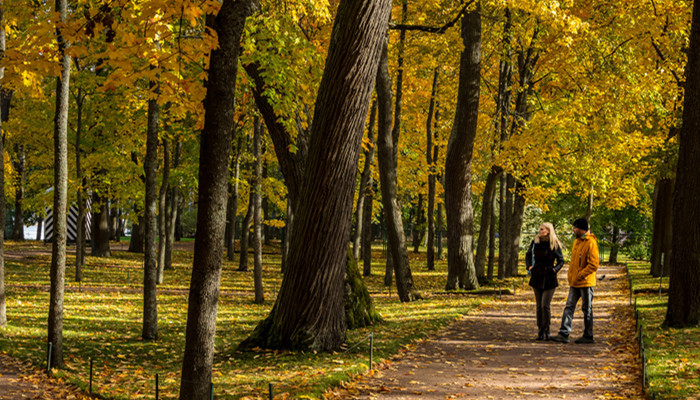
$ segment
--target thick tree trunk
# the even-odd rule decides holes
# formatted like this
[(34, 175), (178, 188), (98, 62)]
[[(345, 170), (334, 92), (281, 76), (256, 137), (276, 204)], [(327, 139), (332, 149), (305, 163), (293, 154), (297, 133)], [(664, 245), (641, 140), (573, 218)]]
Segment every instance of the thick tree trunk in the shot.
[(344, 309), (343, 288), (356, 173), (364, 124), (368, 109), (382, 40), (386, 31), (391, 5), (389, 1), (366, 0), (352, 1), (340, 0), (322, 81), (320, 85), (312, 124), (307, 165), (297, 207), (287, 270), (273, 310), (246, 342), (242, 343), (242, 347), (259, 345), (276, 348), (290, 348), (325, 351), (337, 349), (345, 340), (346, 323)]
[(92, 246), (91, 255), (98, 257), (110, 257), (111, 253), (109, 239), (110, 239), (109, 218), (109, 206), (106, 197), (101, 195), (96, 192), (93, 192), (92, 207)]
[(231, 160), (230, 169), (231, 173), (233, 174), (229, 182), (229, 194), (227, 206), (226, 244), (228, 261), (234, 262), (237, 212), (239, 193), (240, 158), (239, 156), (241, 149), (242, 141), (240, 136), (236, 142), (233, 156)]
[(494, 217), (494, 210), (493, 205), (500, 172), (496, 167), (492, 167), (487, 178), (483, 196), (481, 219), (481, 224), (476, 253), (475, 266), (477, 277), (485, 277), (486, 251), (487, 253), (490, 234), (491, 221)]
[(388, 241), (388, 248), (396, 280), (397, 291), (402, 302), (409, 302), (418, 299), (420, 295), (414, 286), (410, 268), (406, 240), (401, 215), (401, 209), (397, 195), (397, 186), (395, 160), (395, 150), (390, 132), (392, 132), (391, 125), (392, 108), (391, 103), (391, 80), (389, 76), (387, 43), (385, 42), (383, 47), (380, 65), (377, 76), (376, 86), (377, 90), (378, 114), (379, 120), (378, 127), (377, 148), (378, 164), (384, 214), (386, 221)]
[(289, 247), (291, 239), (291, 234), (294, 220), (294, 216), (292, 207), (291, 202), (287, 198), (287, 217), (285, 226), (283, 243), (282, 248), (282, 260), (280, 268), (282, 273), (284, 274), (286, 270), (288, 261)]
[(700, 115), (697, 111), (700, 107), (700, 4), (694, 2), (687, 64), (682, 126), (679, 137), (679, 153), (674, 194), (673, 217), (673, 240), (670, 258), (670, 280), (668, 306), (665, 323), (670, 326), (691, 326), (700, 324), (700, 248), (700, 223), (700, 208), (697, 200), (700, 196), (700, 133)]
[[(52, 343), (52, 359), (51, 365), (56, 368), (64, 367), (63, 356), (63, 310), (65, 279), (67, 226), (66, 222), (67, 206), (67, 185), (68, 175), (67, 158), (68, 154), (67, 144), (69, 94), (69, 87), (71, 63), (70, 57), (66, 52), (67, 45), (60, 28), (56, 27), (56, 31), (61, 72), (56, 81), (56, 102), (54, 122), (54, 172), (53, 233), (52, 256), (50, 274), (50, 293), (48, 323), (48, 343)], [(55, 10), (60, 16), (60, 22), (65, 23), (67, 15), (67, 0), (56, 0)]]
[(243, 32), (246, 18), (253, 13), (257, 4), (249, 0), (224, 0), (217, 16), (207, 15), (207, 26), (217, 32), (219, 47), (211, 52), (206, 95), (204, 100), (205, 120), (201, 136), (197, 225), (193, 266), (189, 295), (186, 338), (179, 399), (184, 400), (204, 400), (209, 398), (213, 363), (217, 308), (224, 243), (229, 156), (234, 120), (235, 87), (241, 36)]
[(352, 250), (348, 248), (344, 286), (345, 313), (347, 329), (355, 329), (375, 324), (382, 321), (381, 317), (374, 307), (373, 303), (366, 286), (362, 278), (356, 262), (353, 257)]
[(471, 186), (471, 167), (478, 115), (481, 55), (481, 25), (480, 2), (476, 1), (476, 9), (466, 12), (462, 18), (462, 40), (465, 47), (461, 55), (458, 96), (454, 123), (447, 149), (445, 167), (445, 206), (447, 217), (448, 253), (448, 273), (446, 290), (465, 289), (475, 289), (479, 287), (474, 265), (472, 245), (473, 235), (473, 216)]
[[(147, 136), (146, 155), (144, 161), (144, 167), (146, 178), (145, 214), (145, 245), (144, 262), (143, 313), (142, 340), (156, 340), (158, 335), (157, 324), (157, 286), (158, 275), (157, 244), (156, 240), (158, 231), (157, 224), (157, 180), (158, 158), (157, 152), (158, 144), (159, 106), (156, 99), (149, 99), (148, 104), (148, 113)], [(158, 93), (157, 84), (152, 82), (150, 87)]]
[(368, 190), (365, 193), (365, 199), (363, 205), (364, 209), (362, 217), (363, 221), (362, 226), (362, 242), (363, 274), (365, 276), (371, 276), (372, 248), (372, 228), (371, 224), (372, 218), (372, 208), (374, 188), (373, 189), (374, 184), (373, 179), (370, 175), (366, 186)]
[(25, 150), (23, 145), (14, 145), (14, 151), (16, 158), (13, 162), (15, 173), (14, 185), (15, 187), (15, 206), (13, 230), (13, 240), (18, 241), (24, 241), (24, 210), (23, 206), (24, 198), (24, 187), (25, 175), (26, 159)]
[(129, 247), (128, 251), (136, 253), (144, 253), (145, 231), (145, 217), (141, 210), (141, 206), (137, 205), (134, 205), (134, 212), (137, 213), (141, 212), (136, 221), (132, 223), (131, 235), (130, 240)]
[[(376, 119), (377, 105), (375, 100), (371, 107), (367, 138), (368, 140), (368, 148), (364, 151), (365, 161), (363, 169), (361, 173), (355, 217), (356, 224), (353, 239), (353, 255), (355, 260), (359, 260), (360, 254), (360, 243), (363, 232), (364, 222), (365, 224), (364, 212), (366, 211), (365, 202), (371, 189), (369, 185), (371, 178), (371, 168), (374, 160), (375, 146), (374, 127)], [(369, 200), (371, 203), (371, 196)]]
[(435, 107), (439, 72), (439, 68), (435, 68), (433, 79), (431, 94), (426, 125), (426, 137), (427, 141), (426, 150), (426, 161), (429, 167), (428, 184), (427, 226), (427, 240), (426, 247), (427, 269), (430, 271), (435, 270), (435, 216), (436, 176), (436, 168), (434, 163), (437, 162), (438, 151), (439, 147), (433, 144), (433, 138), (437, 139), (437, 132), (433, 133), (433, 114), (435, 114), (435, 122), (437, 125), (437, 113), (435, 113)]
[(248, 255), (250, 240), (250, 229), (254, 216), (254, 208), (255, 204), (254, 199), (254, 192), (252, 189), (254, 183), (253, 179), (250, 179), (249, 199), (247, 212), (242, 222), (239, 257), (239, 266), (237, 270), (243, 272), (248, 271)]
[(255, 162), (253, 185), (251, 185), (253, 208), (253, 237), (254, 259), (254, 289), (255, 297), (254, 302), (261, 305), (264, 301), (262, 274), (262, 226), (261, 216), (262, 206), (262, 171), (261, 144), (262, 128), (261, 123), (257, 117), (255, 117), (254, 126), (254, 136), (253, 143)]
[(170, 177), (170, 148), (168, 139), (162, 138), (163, 148), (163, 165), (162, 180), (158, 197), (158, 233), (157, 262), (157, 284), (162, 284), (164, 279), (165, 261), (166, 233), (168, 214), (168, 206), (167, 201), (170, 187), (169, 183)]

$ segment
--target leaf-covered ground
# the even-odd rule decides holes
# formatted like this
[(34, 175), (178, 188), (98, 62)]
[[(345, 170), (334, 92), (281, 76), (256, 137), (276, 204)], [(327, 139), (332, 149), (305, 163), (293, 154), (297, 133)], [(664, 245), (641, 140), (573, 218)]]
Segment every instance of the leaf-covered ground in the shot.
[(658, 399), (689, 399), (696, 400), (700, 399), (700, 327), (682, 328), (671, 328), (663, 326), (666, 313), (668, 297), (667, 293), (669, 281), (668, 277), (660, 278), (654, 278), (649, 274), (650, 268), (649, 263), (629, 262), (629, 267), (639, 318), (644, 343), (649, 396)]
[[(222, 291), (218, 312), (214, 382), (216, 396), (220, 399), (267, 396), (270, 382), (278, 398), (306, 396), (318, 397), (331, 386), (367, 371), (369, 347), (368, 334), (374, 333), (374, 361), (379, 362), (392, 356), (417, 339), (426, 337), (478, 306), (484, 300), (459, 296), (433, 295), (443, 289), (446, 277), (444, 262), (437, 262), (437, 271), (426, 272), (424, 254), (412, 256), (413, 279), (426, 296), (426, 300), (401, 305), (395, 292), (383, 286), (384, 265), (380, 246), (375, 253), (374, 275), (366, 279), (377, 307), (387, 323), (349, 332), (346, 351), (328, 354), (259, 351), (255, 353), (237, 353), (236, 347), (269, 311), (282, 277), (279, 271), (279, 247), (265, 248), (264, 267), (265, 305), (253, 305), (253, 272), (236, 272), (237, 263), (225, 262), (222, 278)], [(113, 246), (113, 258), (88, 258), (81, 284), (74, 282), (73, 257), (68, 257), (64, 319), (64, 353), (66, 369), (52, 371), (55, 375), (86, 389), (89, 383), (90, 358), (94, 364), (93, 392), (107, 398), (126, 399), (155, 398), (155, 374), (159, 375), (160, 399), (172, 399), (177, 397), (182, 359), (192, 253), (186, 243), (175, 255), (175, 268), (167, 272), (158, 293), (159, 338), (155, 343), (140, 340), (142, 321), (142, 255), (118, 251), (120, 245)], [(10, 243), (6, 245), (6, 271), (8, 328), (0, 332), (0, 351), (45, 369), (50, 247), (30, 242)], [(511, 282), (500, 282), (498, 286), (510, 286)]]

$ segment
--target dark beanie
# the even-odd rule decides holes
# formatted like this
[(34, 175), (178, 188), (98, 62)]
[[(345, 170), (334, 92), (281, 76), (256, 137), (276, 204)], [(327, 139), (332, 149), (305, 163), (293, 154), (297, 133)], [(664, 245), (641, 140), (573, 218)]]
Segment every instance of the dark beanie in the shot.
[(580, 219), (576, 219), (573, 223), (573, 226), (582, 230), (587, 231), (589, 230), (589, 226), (588, 221), (584, 218), (578, 218)]

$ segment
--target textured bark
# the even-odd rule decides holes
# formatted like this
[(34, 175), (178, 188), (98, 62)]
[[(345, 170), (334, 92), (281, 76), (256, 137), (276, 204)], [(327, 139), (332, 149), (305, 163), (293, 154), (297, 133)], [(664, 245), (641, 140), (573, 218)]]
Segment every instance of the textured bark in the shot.
[(345, 315), (347, 323), (347, 329), (355, 329), (375, 324), (382, 321), (381, 317), (374, 307), (373, 303), (366, 286), (362, 278), (351, 249), (348, 249), (346, 261), (346, 268), (344, 284)]
[(503, 279), (506, 277), (507, 269), (507, 263), (510, 247), (508, 244), (508, 236), (509, 232), (508, 227), (510, 212), (507, 202), (509, 186), (508, 183), (508, 177), (505, 173), (501, 175), (499, 202), (500, 202), (499, 211), (499, 245), (498, 268), (498, 279)]
[(229, 183), (229, 194), (227, 208), (226, 244), (228, 261), (234, 262), (235, 247), (237, 207), (238, 207), (239, 191), (240, 161), (239, 155), (241, 150), (242, 141), (240, 136), (236, 142), (234, 154), (231, 160), (230, 169), (233, 175)]
[[(148, 113), (147, 134), (146, 155), (144, 161), (144, 167), (146, 178), (145, 203), (144, 215), (145, 229), (143, 309), (142, 340), (156, 340), (158, 335), (157, 324), (157, 282), (158, 278), (157, 251), (157, 180), (158, 158), (157, 152), (158, 144), (159, 106), (156, 99), (150, 99), (148, 103)], [(152, 82), (152, 90), (156, 84)]]
[(485, 277), (486, 253), (488, 249), (489, 240), (490, 236), (491, 222), (494, 217), (494, 201), (498, 180), (501, 172), (493, 166), (487, 177), (485, 188), (483, 195), (480, 232), (478, 240), (475, 263), (475, 268), (477, 277)]
[[(429, 167), (428, 184), (427, 225), (427, 241), (426, 246), (427, 268), (429, 271), (435, 270), (435, 207), (436, 185), (436, 169), (434, 164), (437, 160), (439, 147), (433, 144), (433, 138), (437, 139), (437, 132), (433, 133), (432, 129), (433, 121), (433, 116), (435, 113), (435, 107), (439, 72), (439, 68), (435, 68), (433, 79), (431, 94), (426, 125), (426, 137), (427, 141), (426, 152), (426, 161)], [(437, 125), (437, 114), (434, 121)]]
[[(242, 222), (239, 257), (239, 266), (237, 270), (243, 272), (248, 271), (248, 255), (250, 240), (250, 229), (254, 216), (254, 191), (250, 189), (249, 194), (248, 207), (247, 212)], [(253, 187), (253, 179), (250, 179), (250, 183), (249, 187)]]
[[(63, 356), (63, 309), (65, 281), (67, 227), (66, 223), (67, 203), (67, 185), (68, 175), (67, 158), (68, 154), (67, 147), (68, 115), (71, 59), (66, 53), (67, 45), (60, 28), (56, 27), (59, 59), (61, 67), (60, 75), (56, 81), (56, 103), (54, 121), (54, 190), (53, 213), (54, 223), (50, 280), (50, 291), (48, 325), (48, 343), (52, 343), (52, 367), (59, 368), (64, 367)], [(65, 23), (67, 12), (67, 0), (56, 0), (55, 11), (60, 14), (60, 21)]]
[(15, 172), (14, 182), (15, 192), (13, 234), (13, 240), (18, 241), (24, 241), (24, 210), (23, 206), (24, 200), (24, 183), (25, 179), (26, 157), (24, 146), (20, 144), (14, 145), (14, 151), (15, 157), (12, 162)]
[(205, 120), (201, 136), (197, 225), (192, 275), (189, 296), (185, 346), (179, 400), (204, 400), (209, 398), (213, 362), (217, 309), (224, 244), (229, 156), (234, 120), (235, 88), (241, 37), (247, 16), (251, 16), (258, 4), (250, 0), (224, 0), (217, 16), (207, 15), (207, 26), (217, 33), (219, 46), (211, 52), (207, 83), (207, 92), (204, 100)]
[(291, 236), (290, 233), (292, 231), (294, 219), (294, 215), (290, 201), (287, 198), (287, 217), (285, 226), (284, 231), (284, 235), (282, 247), (282, 259), (280, 269), (281, 269), (281, 273), (285, 273), (288, 260), (289, 248)]
[(391, 97), (391, 80), (389, 76), (387, 44), (385, 40), (383, 48), (380, 65), (378, 71), (376, 84), (378, 107), (378, 127), (377, 148), (378, 164), (383, 207), (387, 230), (388, 242), (387, 246), (396, 279), (397, 291), (401, 302), (411, 302), (421, 297), (414, 286), (409, 261), (406, 240), (401, 215), (401, 209), (397, 195), (397, 189), (396, 170), (394, 162), (396, 153), (391, 134), (391, 118), (392, 114)]
[(668, 306), (665, 323), (670, 326), (691, 326), (700, 324), (700, 239), (700, 223), (700, 208), (697, 200), (700, 196), (700, 133), (700, 115), (697, 111), (700, 107), (700, 4), (694, 2), (687, 64), (682, 126), (679, 137), (679, 152), (674, 193), (673, 218), (673, 240), (670, 258), (670, 280)]
[(158, 197), (158, 231), (157, 266), (158, 273), (157, 276), (157, 283), (162, 285), (164, 277), (166, 249), (166, 234), (168, 214), (168, 207), (167, 203), (170, 186), (169, 184), (170, 176), (170, 145), (168, 139), (162, 138), (163, 148), (163, 165), (162, 180)]
[[(368, 148), (364, 151), (365, 161), (363, 169), (361, 173), (355, 216), (356, 227), (353, 237), (353, 252), (354, 260), (359, 260), (360, 254), (360, 244), (365, 221), (364, 214), (366, 212), (365, 201), (367, 201), (368, 193), (371, 189), (369, 185), (371, 178), (371, 167), (374, 160), (375, 148), (375, 142), (374, 127), (376, 120), (376, 116), (377, 106), (375, 100), (371, 107), (367, 138), (369, 143)], [(371, 202), (371, 195), (368, 200)]]
[(414, 254), (419, 252), (420, 245), (425, 234), (425, 229), (424, 222), (425, 218), (423, 212), (423, 195), (419, 193), (417, 204), (415, 208), (416, 211), (415, 216), (415, 221), (413, 229), (413, 239), (412, 243), (414, 248)]
[(495, 210), (498, 205), (498, 196), (494, 195), (492, 198), (492, 203), (491, 207), (494, 212), (490, 220), (489, 237), (488, 255), (487, 278), (489, 281), (493, 280), (494, 274), (495, 260), (496, 238), (496, 221)]
[(96, 190), (92, 196), (92, 246), (91, 255), (98, 257), (110, 257), (111, 253), (109, 239), (110, 239), (109, 218), (109, 208), (106, 197), (101, 195)]
[(255, 164), (253, 182), (251, 186), (253, 207), (253, 237), (254, 259), (254, 289), (255, 297), (254, 302), (261, 305), (264, 301), (262, 277), (262, 226), (261, 216), (262, 206), (262, 170), (261, 145), (262, 127), (260, 121), (255, 116), (254, 126), (253, 153), (256, 160)]
[(134, 213), (141, 213), (137, 218), (132, 224), (131, 234), (128, 252), (140, 253), (144, 253), (145, 231), (145, 222), (144, 215), (142, 212), (142, 207), (139, 205), (134, 205)]
[(352, 1), (341, 0), (338, 8), (323, 76), (319, 89), (311, 131), (307, 164), (297, 205), (288, 265), (277, 300), (270, 314), (241, 346), (256, 346), (316, 350), (335, 350), (344, 342), (346, 326), (343, 296), (343, 279), (346, 269), (347, 243), (349, 238), (356, 172), (365, 120), (369, 107), (372, 85), (377, 69), (381, 41), (386, 30), (391, 5), (389, 1), (366, 0)]
[(437, 209), (436, 226), (436, 238), (438, 250), (437, 251), (437, 259), (442, 261), (443, 257), (443, 225), (444, 227), (443, 218), (443, 202), (438, 203)]
[(670, 268), (670, 254), (672, 249), (673, 229), (673, 203), (674, 181), (668, 178), (657, 180), (656, 188), (654, 210), (652, 245), (651, 273), (654, 277), (658, 277), (662, 275), (669, 276)]
[(509, 276), (518, 276), (518, 265), (520, 252), (521, 232), (524, 210), (526, 204), (525, 199), (522, 193), (524, 189), (523, 185), (518, 181), (515, 185), (515, 191), (513, 195), (513, 211), (510, 223), (510, 244), (509, 259), (508, 263), (509, 267)]
[(471, 186), (471, 167), (478, 115), (481, 56), (481, 26), (480, 3), (476, 1), (476, 9), (466, 12), (462, 18), (462, 40), (465, 47), (461, 55), (458, 96), (454, 123), (446, 151), (445, 172), (445, 206), (447, 218), (448, 260), (448, 272), (446, 290), (465, 289), (475, 289), (479, 287), (474, 266), (472, 245), (473, 235), (473, 216)]
[(362, 242), (363, 274), (365, 276), (371, 276), (372, 248), (372, 227), (371, 223), (372, 219), (374, 184), (372, 176), (370, 174), (367, 184), (368, 189), (365, 195), (365, 199), (363, 205), (364, 210), (362, 215), (363, 219), (362, 228)]

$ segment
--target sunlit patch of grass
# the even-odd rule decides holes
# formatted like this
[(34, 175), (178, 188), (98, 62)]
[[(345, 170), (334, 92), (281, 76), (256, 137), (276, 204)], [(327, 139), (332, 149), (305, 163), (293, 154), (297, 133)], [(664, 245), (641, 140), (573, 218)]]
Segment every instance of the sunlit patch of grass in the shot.
[[(700, 326), (678, 329), (663, 326), (667, 308), (668, 297), (664, 289), (668, 290), (668, 278), (654, 278), (649, 274), (650, 268), (649, 263), (631, 262), (628, 265), (632, 279), (633, 289), (639, 292), (635, 295), (639, 317), (643, 330), (643, 338), (646, 351), (648, 383), (648, 392), (653, 398), (674, 399), (682, 399), (697, 398), (700, 393)], [(661, 284), (662, 292), (659, 296), (659, 285)]]
[[(279, 245), (264, 249), (264, 274), (265, 304), (253, 304), (253, 260), (250, 254), (248, 272), (238, 272), (238, 253), (235, 262), (224, 261), (218, 310), (213, 381), (217, 398), (266, 397), (270, 382), (278, 395), (318, 397), (330, 387), (368, 370), (370, 332), (374, 335), (374, 362), (381, 362), (390, 358), (416, 341), (427, 337), (489, 299), (443, 294), (446, 280), (446, 260), (437, 260), (436, 271), (426, 271), (425, 253), (411, 254), (413, 278), (425, 299), (410, 303), (400, 303), (395, 288), (384, 287), (384, 261), (380, 245), (373, 250), (373, 274), (365, 279), (378, 311), (386, 321), (381, 324), (347, 332), (347, 345), (335, 353), (318, 353), (279, 351), (236, 352), (236, 347), (270, 311), (281, 283)], [(114, 250), (111, 258), (87, 257), (81, 284), (74, 282), (74, 258), (70, 253), (67, 261), (64, 321), (64, 351), (65, 369), (54, 372), (83, 388), (88, 388), (90, 358), (94, 363), (93, 391), (107, 398), (122, 399), (154, 399), (155, 375), (159, 375), (160, 399), (174, 399), (178, 395), (184, 347), (189, 283), (192, 267), (192, 252), (177, 250), (174, 254), (174, 269), (165, 271), (165, 282), (158, 287), (158, 341), (150, 342), (141, 341), (143, 293), (143, 255)], [(10, 251), (26, 253), (23, 258), (8, 259), (6, 266), (8, 328), (0, 332), (0, 350), (45, 369), (50, 255), (30, 255), (32, 249), (46, 251), (47, 247), (33, 242), (10, 243), (5, 248)], [(494, 283), (503, 287), (522, 285), (522, 278)]]

